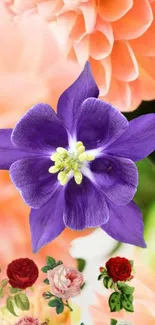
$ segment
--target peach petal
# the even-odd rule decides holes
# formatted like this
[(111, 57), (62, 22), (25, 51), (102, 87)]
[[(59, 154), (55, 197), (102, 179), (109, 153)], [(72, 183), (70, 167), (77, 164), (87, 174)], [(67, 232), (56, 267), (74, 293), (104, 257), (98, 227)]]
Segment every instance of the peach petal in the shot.
[(139, 79), (137, 79), (133, 81), (129, 83), (129, 84), (131, 91), (131, 96), (132, 100), (131, 102), (130, 111), (132, 111), (136, 109), (137, 109), (137, 108), (140, 104), (142, 100), (142, 94), (141, 85)]
[(128, 42), (119, 40), (115, 41), (111, 55), (112, 65), (113, 76), (117, 79), (123, 81), (129, 82), (134, 80), (138, 77), (139, 73), (138, 68), (138, 64), (133, 51)]
[(60, 10), (63, 4), (60, 3), (60, 7), (58, 7), (58, 3), (54, 1), (49, 1), (48, 0), (38, 3), (37, 8), (38, 8), (38, 12), (43, 18), (48, 20), (52, 19), (53, 15), (57, 13), (58, 10)]
[(33, 8), (37, 5), (38, 1), (39, 0), (15, 0), (12, 6), (12, 8), (15, 10), (13, 11), (20, 14), (27, 10), (29, 10)]
[(112, 24), (114, 32), (116, 39), (125, 39), (127, 40), (136, 38), (140, 36), (148, 29), (151, 24), (153, 20), (153, 16), (152, 12), (151, 7), (147, 0), (143, 0), (139, 1), (140, 0), (134, 0), (133, 6), (129, 12), (123, 17), (119, 20), (113, 23)]
[(155, 58), (151, 57), (148, 57), (138, 56), (139, 68), (140, 73), (139, 78), (140, 81), (142, 94), (142, 98), (145, 100), (150, 100), (154, 99), (155, 95)]
[(110, 56), (106, 58), (101, 60), (100, 61), (96, 60), (90, 58), (91, 67), (92, 69), (93, 75), (95, 79), (97, 84), (98, 84), (100, 92), (100, 96), (102, 96), (106, 95), (109, 90), (111, 78), (111, 63)]
[[(112, 78), (110, 86), (110, 89), (106, 96), (101, 96), (101, 100), (102, 99), (105, 101), (109, 102), (113, 105), (119, 110), (123, 112), (124, 112), (128, 111), (131, 105), (131, 91), (130, 87), (128, 83), (117, 80), (113, 78)], [(117, 93), (117, 97), (116, 95)]]
[(75, 54), (76, 52), (77, 61), (78, 59), (79, 64), (83, 66), (88, 59), (89, 57), (89, 35), (85, 35), (80, 41), (81, 42), (75, 42), (73, 43)]
[(68, 46), (71, 42), (70, 39), (70, 35), (74, 26), (76, 23), (76, 13), (73, 11), (62, 14), (57, 17), (57, 23), (55, 26), (55, 31), (57, 35), (57, 39), (60, 46), (63, 46), (64, 51), (67, 53), (68, 51)]
[(86, 33), (85, 24), (84, 18), (82, 14), (78, 14), (73, 28), (72, 29), (71, 33), (70, 34), (71, 39), (74, 41), (75, 41), (79, 42), (85, 34)]
[(85, 28), (87, 33), (91, 33), (93, 32), (96, 21), (96, 10), (95, 6), (93, 6), (91, 1), (87, 1), (89, 2), (82, 3), (80, 6), (80, 8), (83, 14), (85, 23)]
[(119, 19), (123, 16), (132, 8), (133, 4), (133, 0), (117, 0), (113, 1), (107, 0), (103, 0), (105, 1), (100, 1), (100, 3), (98, 9), (98, 13), (102, 19), (103, 19), (109, 22), (113, 22)]
[[(154, 20), (148, 30), (140, 37), (136, 39), (130, 41), (130, 43), (134, 51), (138, 54), (142, 54), (145, 56), (155, 56), (155, 20)], [(155, 1), (152, 5), (152, 10), (154, 14), (154, 18), (155, 16)]]
[(95, 59), (98, 60), (102, 59), (106, 57), (110, 54), (112, 49), (114, 37), (113, 39), (113, 33), (111, 25), (109, 23), (105, 22), (100, 18), (98, 17), (95, 28), (95, 30), (90, 36), (90, 56)]

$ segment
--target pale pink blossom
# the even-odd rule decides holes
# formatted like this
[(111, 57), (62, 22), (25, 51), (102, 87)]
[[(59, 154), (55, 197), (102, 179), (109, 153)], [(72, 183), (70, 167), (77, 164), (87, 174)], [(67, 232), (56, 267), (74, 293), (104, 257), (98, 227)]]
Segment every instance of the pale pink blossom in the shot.
[(71, 297), (79, 295), (81, 290), (81, 287), (83, 283), (83, 274), (76, 269), (77, 268), (67, 267), (62, 264), (56, 267), (52, 270), (48, 270), (48, 278), (49, 280), (52, 293), (56, 296), (64, 299), (68, 299)]
[(142, 99), (150, 100), (155, 98), (155, 0), (51, 0), (3, 0), (8, 11), (12, 19), (17, 22), (25, 21), (31, 16), (34, 20), (36, 16), (46, 23), (49, 29), (54, 31), (63, 52), (68, 58), (78, 62), (82, 67), (88, 58), (91, 63), (94, 75), (100, 89), (100, 95), (102, 99), (111, 103), (123, 111), (127, 111), (135, 109), (140, 103)]
[(22, 319), (18, 321), (15, 325), (40, 325), (38, 319), (37, 318), (27, 317), (23, 317)]

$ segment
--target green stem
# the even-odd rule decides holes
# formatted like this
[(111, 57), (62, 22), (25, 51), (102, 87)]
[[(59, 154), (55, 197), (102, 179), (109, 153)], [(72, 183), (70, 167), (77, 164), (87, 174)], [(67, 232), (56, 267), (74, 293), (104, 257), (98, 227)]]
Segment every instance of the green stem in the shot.
[(66, 304), (63, 304), (67, 307), (68, 307), (71, 312), (73, 311), (73, 310), (68, 303), (68, 300), (66, 300)]

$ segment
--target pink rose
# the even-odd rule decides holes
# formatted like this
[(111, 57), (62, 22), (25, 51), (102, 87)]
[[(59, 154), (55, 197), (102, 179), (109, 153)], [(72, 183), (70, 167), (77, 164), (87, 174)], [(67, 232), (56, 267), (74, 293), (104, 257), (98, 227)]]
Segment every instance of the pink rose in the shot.
[(23, 318), (14, 325), (39, 325), (39, 322), (37, 318), (27, 317), (25, 317)]
[(53, 270), (48, 271), (48, 278), (49, 280), (52, 293), (56, 296), (64, 299), (68, 299), (71, 297), (76, 296), (80, 294), (81, 287), (83, 283), (83, 274), (76, 269), (77, 268), (67, 267), (62, 264), (53, 269)]

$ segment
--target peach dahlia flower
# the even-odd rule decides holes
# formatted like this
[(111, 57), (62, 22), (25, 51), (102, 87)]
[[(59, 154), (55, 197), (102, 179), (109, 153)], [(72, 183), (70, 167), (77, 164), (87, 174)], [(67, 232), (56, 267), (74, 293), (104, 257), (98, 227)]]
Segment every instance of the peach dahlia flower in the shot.
[(128, 111), (136, 108), (140, 103), (142, 99), (149, 100), (155, 98), (155, 23), (154, 19), (155, 15), (155, 0), (149, 0), (51, 0), (3, 0), (7, 9), (14, 21), (19, 22), (38, 15), (40, 19), (48, 24), (50, 30), (54, 30), (59, 42), (68, 58), (78, 61), (80, 65), (84, 65), (85, 61), (89, 59), (91, 63), (94, 75), (99, 86), (101, 98), (111, 103), (123, 111)]

